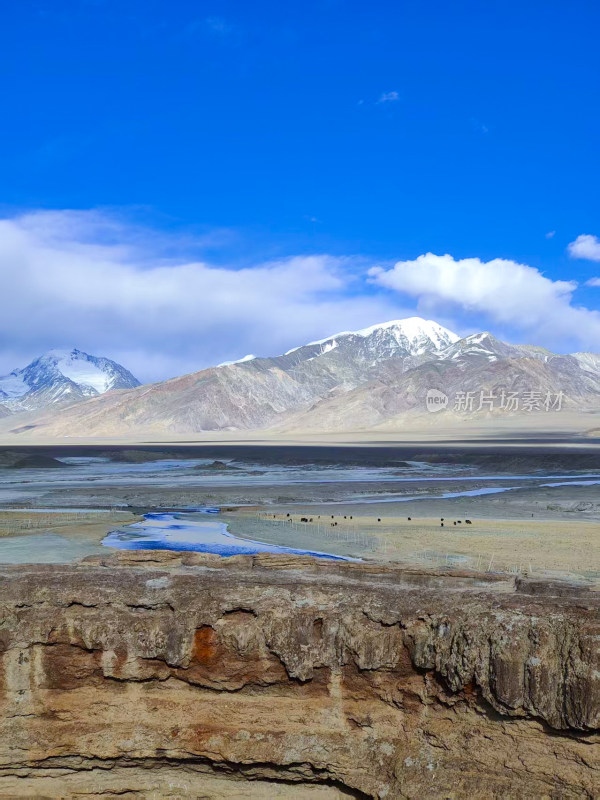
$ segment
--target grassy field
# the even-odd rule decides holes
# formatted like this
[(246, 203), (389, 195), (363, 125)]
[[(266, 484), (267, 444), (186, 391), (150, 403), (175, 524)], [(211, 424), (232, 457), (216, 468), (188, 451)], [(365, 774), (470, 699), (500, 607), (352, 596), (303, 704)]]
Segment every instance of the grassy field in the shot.
[(0, 510), (0, 539), (9, 537), (24, 536), (47, 532), (94, 541), (98, 541), (110, 530), (116, 526), (125, 525), (138, 520), (136, 516), (127, 511), (109, 509), (95, 512), (70, 510), (66, 511), (36, 513), (25, 510)]
[[(596, 522), (573, 521), (481, 519), (466, 525), (465, 520), (445, 519), (443, 528), (440, 518), (422, 518), (409, 520), (400, 516), (378, 517), (351, 514), (322, 515), (273, 513), (261, 511), (242, 510), (226, 516), (232, 533), (288, 546), (385, 560), (437, 565), (462, 566), (481, 570), (538, 573), (568, 573), (595, 578), (600, 577), (600, 525)], [(312, 521), (301, 523), (302, 517)]]
[[(471, 524), (446, 517), (442, 528), (440, 518), (425, 517), (409, 519), (395, 515), (378, 517), (355, 512), (355, 508), (347, 507), (335, 514), (316, 514), (309, 511), (268, 513), (263, 509), (241, 509), (223, 514), (221, 518), (235, 535), (290, 547), (378, 560), (433, 566), (461, 567), (485, 571), (578, 576), (600, 580), (600, 524), (596, 521), (512, 519), (473, 519)], [(80, 555), (82, 546), (97, 549), (106, 533), (115, 528), (135, 522), (140, 518), (127, 511), (109, 509), (97, 512), (71, 510), (48, 513), (33, 513), (28, 510), (0, 510), (0, 542), (23, 540), (23, 549), (27, 548), (26, 537), (35, 537), (38, 548), (51, 550), (58, 545), (73, 549), (73, 557)]]

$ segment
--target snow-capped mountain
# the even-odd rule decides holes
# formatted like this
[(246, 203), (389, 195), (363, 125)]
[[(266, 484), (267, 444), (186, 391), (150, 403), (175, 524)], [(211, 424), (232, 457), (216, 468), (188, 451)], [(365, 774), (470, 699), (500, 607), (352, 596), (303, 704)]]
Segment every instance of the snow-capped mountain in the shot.
[(15, 411), (36, 409), (58, 403), (70, 403), (103, 394), (112, 389), (132, 388), (140, 385), (138, 380), (127, 370), (116, 362), (106, 358), (93, 356), (76, 349), (70, 350), (51, 350), (33, 361), (23, 369), (16, 369), (8, 375), (0, 378), (0, 403), (11, 410)]
[(448, 347), (441, 350), (438, 357), (442, 360), (455, 360), (469, 359), (474, 363), (477, 358), (491, 362), (508, 358), (532, 358), (546, 361), (551, 358), (554, 354), (544, 348), (527, 345), (513, 345), (503, 342), (488, 332), (484, 332), (468, 336), (458, 340)]
[(573, 358), (575, 358), (583, 370), (595, 374), (600, 373), (600, 354), (596, 354), (588, 352), (573, 353)]
[(460, 337), (436, 322), (416, 317), (390, 321), (374, 325), (360, 330), (342, 332), (288, 351), (285, 355), (301, 355), (310, 351), (312, 357), (328, 353), (335, 349), (353, 350), (356, 355), (378, 360), (400, 356), (415, 356), (440, 351), (458, 341)]
[[(108, 393), (62, 408), (46, 409), (36, 416), (27, 415), (27, 435), (84, 436), (166, 434), (193, 434), (205, 431), (245, 430), (310, 431), (357, 431), (389, 425), (399, 431), (409, 417), (425, 417), (429, 425), (435, 415), (428, 414), (425, 397), (431, 387), (452, 398), (460, 392), (478, 396), (481, 391), (499, 396), (501, 390), (558, 394), (568, 388), (565, 407), (600, 413), (600, 354), (557, 355), (537, 346), (508, 344), (485, 332), (461, 338), (435, 322), (414, 318), (383, 323), (352, 332), (347, 331), (296, 348), (278, 356), (268, 358), (251, 356), (151, 385)], [(76, 374), (88, 395), (104, 387)], [(20, 430), (12, 414), (1, 423), (9, 430)]]
[(291, 413), (318, 407), (319, 403), (393, 374), (401, 374), (423, 362), (437, 359), (442, 351), (458, 341), (458, 336), (435, 322), (417, 318), (390, 321), (354, 331), (346, 331), (293, 349), (282, 355), (270, 357), (247, 357), (167, 381), (96, 398), (35, 422), (44, 428), (69, 433), (86, 428), (85, 434), (110, 432), (121, 430), (154, 430), (190, 431), (265, 428)]

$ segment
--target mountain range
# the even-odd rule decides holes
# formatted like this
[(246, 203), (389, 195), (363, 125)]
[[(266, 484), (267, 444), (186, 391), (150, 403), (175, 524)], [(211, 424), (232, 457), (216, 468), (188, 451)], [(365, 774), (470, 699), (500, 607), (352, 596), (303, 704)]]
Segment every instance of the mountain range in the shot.
[[(79, 388), (70, 390), (68, 408), (58, 389), (45, 386), (46, 398), (60, 394), (60, 404), (25, 406), (24, 397), (38, 403), (34, 396), (39, 390), (28, 381), (29, 389), (20, 396), (20, 409), (38, 409), (2, 420), (2, 427), (55, 436), (127, 436), (145, 433), (182, 435), (208, 431), (263, 430), (284, 431), (352, 431), (373, 429), (400, 430), (408, 421), (419, 417), (430, 423), (450, 414), (459, 419), (500, 414), (527, 414), (565, 408), (592, 412), (600, 410), (600, 355), (591, 353), (558, 355), (537, 346), (506, 344), (487, 332), (461, 338), (435, 322), (414, 317), (375, 325), (358, 331), (343, 332), (269, 358), (251, 356), (158, 383), (140, 386), (128, 371), (113, 362), (73, 352), (83, 357), (83, 362), (100, 368), (104, 378), (94, 382), (59, 368), (61, 375)], [(432, 392), (447, 399), (440, 415), (429, 414), (427, 395)], [(100, 362), (111, 365), (108, 371), (98, 366)]]

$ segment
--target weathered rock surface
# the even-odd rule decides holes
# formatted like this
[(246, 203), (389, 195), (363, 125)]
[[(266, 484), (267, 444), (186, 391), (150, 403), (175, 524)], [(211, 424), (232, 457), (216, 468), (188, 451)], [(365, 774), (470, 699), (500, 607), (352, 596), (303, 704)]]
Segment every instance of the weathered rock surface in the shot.
[(73, 566), (4, 567), (0, 571), (0, 797), (289, 798), (599, 798), (600, 794), (600, 596), (584, 588), (478, 576), (264, 555), (226, 559), (189, 554), (126, 551)]

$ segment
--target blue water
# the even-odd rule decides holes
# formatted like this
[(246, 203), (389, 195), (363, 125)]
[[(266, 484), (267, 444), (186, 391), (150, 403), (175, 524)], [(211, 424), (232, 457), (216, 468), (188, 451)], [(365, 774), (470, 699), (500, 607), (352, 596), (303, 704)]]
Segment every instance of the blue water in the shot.
[(308, 555), (336, 560), (352, 561), (358, 560), (327, 553), (286, 547), (239, 538), (228, 532), (226, 524), (207, 517), (215, 513), (215, 509), (203, 509), (188, 514), (158, 513), (145, 513), (143, 521), (109, 533), (102, 542), (103, 546), (129, 550), (168, 550), (201, 552), (217, 554), (221, 556), (247, 555), (265, 552), (300, 555)]
[[(358, 495), (351, 499), (329, 502), (327, 505), (369, 504), (410, 502), (426, 500), (430, 501), (463, 497), (475, 497), (496, 494), (523, 489), (525, 486), (504, 486), (502, 487), (489, 487), (457, 492), (447, 492), (439, 495), (423, 494), (413, 496), (407, 495), (386, 494), (378, 495)], [(600, 480), (573, 480), (558, 482), (540, 483), (537, 488), (550, 488), (568, 486), (585, 486), (600, 485)], [(501, 479), (512, 480), (516, 477)], [(515, 476), (519, 479), (525, 479), (521, 476)], [(569, 476), (556, 476), (560, 478)], [(486, 481), (492, 478), (485, 478)]]
[[(472, 497), (502, 493), (524, 487), (490, 487), (458, 492), (449, 492), (438, 495), (424, 495), (408, 496), (398, 495), (378, 497), (371, 496), (363, 499), (356, 498), (352, 500), (343, 501), (342, 505), (351, 504), (371, 504), (386, 503), (405, 502), (421, 500), (430, 500), (428, 501), (461, 497)], [(327, 505), (333, 505), (336, 503), (331, 503)]]
[(569, 481), (556, 483), (546, 483), (540, 485), (543, 487), (557, 487), (573, 485), (576, 486), (583, 486), (600, 485), (600, 480), (573, 480)]

